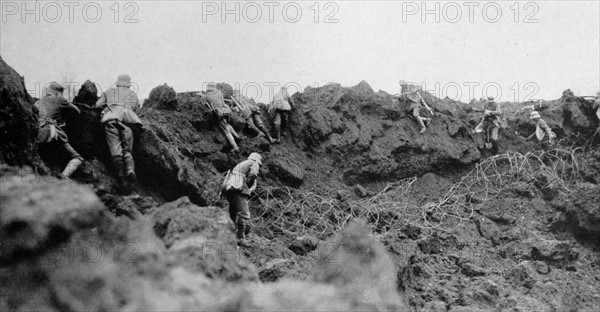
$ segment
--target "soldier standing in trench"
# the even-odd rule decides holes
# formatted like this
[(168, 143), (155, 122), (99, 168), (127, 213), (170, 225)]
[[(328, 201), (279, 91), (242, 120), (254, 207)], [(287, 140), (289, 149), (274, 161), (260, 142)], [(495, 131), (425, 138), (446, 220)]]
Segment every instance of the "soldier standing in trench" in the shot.
[(230, 217), (236, 228), (236, 234), (238, 241), (238, 245), (243, 246), (247, 246), (246, 237), (249, 233), (250, 227), (248, 223), (250, 216), (248, 202), (250, 195), (255, 189), (257, 185), (257, 179), (260, 168), (262, 164), (262, 158), (260, 154), (256, 153), (251, 153), (247, 160), (243, 161), (235, 166), (228, 174), (225, 179), (223, 191), (229, 203), (229, 211)]

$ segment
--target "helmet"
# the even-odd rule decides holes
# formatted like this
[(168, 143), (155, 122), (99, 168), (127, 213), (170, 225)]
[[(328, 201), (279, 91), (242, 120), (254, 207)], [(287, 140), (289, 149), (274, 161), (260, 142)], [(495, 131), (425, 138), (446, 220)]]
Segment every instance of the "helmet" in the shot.
[(489, 96), (488, 95), (487, 100), (492, 102), (496, 100), (495, 99), (493, 96)]
[(532, 111), (530, 114), (530, 119), (541, 118), (540, 114), (538, 114), (540, 113), (536, 111)]
[(50, 91), (62, 93), (64, 91), (64, 87), (58, 83), (56, 82), (52, 82), (48, 85), (47, 90), (47, 94), (51, 94)]
[(259, 165), (262, 165), (262, 158), (260, 154), (255, 152), (254, 152), (249, 155), (248, 160), (252, 160), (256, 161)]
[(131, 85), (131, 78), (129, 75), (123, 74), (124, 75), (119, 75), (117, 79), (116, 86), (130, 87)]

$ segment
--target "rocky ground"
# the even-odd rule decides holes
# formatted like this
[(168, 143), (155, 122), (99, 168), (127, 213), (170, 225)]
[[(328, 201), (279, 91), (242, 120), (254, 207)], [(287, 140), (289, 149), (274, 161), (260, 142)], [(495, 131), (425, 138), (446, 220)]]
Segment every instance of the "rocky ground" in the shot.
[[(347, 88), (332, 84), (293, 95), (297, 105), (292, 114), (290, 132), (281, 145), (270, 146), (263, 138), (252, 139), (242, 118), (234, 117), (233, 126), (248, 137), (240, 145), (241, 155), (229, 153), (212, 116), (196, 94), (177, 92), (165, 84), (154, 89), (139, 114), (145, 125), (135, 131), (134, 155), (139, 181), (123, 193), (113, 178), (98, 111), (90, 107), (99, 96), (91, 80), (82, 86), (76, 99), (82, 115), (66, 115), (70, 142), (87, 160), (69, 183), (55, 177), (64, 161), (57, 155), (39, 155), (34, 143), (36, 116), (22, 78), (1, 60), (1, 139), (0, 282), (0, 310), (5, 311), (156, 310), (224, 310), (489, 311), (600, 311), (600, 161), (598, 125), (589, 103), (566, 92), (557, 100), (542, 102), (541, 113), (559, 137), (559, 145), (551, 147), (524, 141), (519, 135), (534, 132), (527, 110), (518, 111), (519, 103), (503, 103), (508, 128), (501, 130), (500, 155), (494, 156), (484, 149), (482, 139), (470, 133), (481, 117), (475, 110), (482, 101), (467, 104), (423, 95), (436, 114), (425, 135), (419, 134), (417, 125), (407, 117), (401, 104), (384, 91), (374, 92), (366, 82)], [(237, 250), (224, 199), (218, 198), (218, 189), (224, 172), (256, 150), (264, 158), (258, 188), (251, 201), (252, 229), (249, 246)]]

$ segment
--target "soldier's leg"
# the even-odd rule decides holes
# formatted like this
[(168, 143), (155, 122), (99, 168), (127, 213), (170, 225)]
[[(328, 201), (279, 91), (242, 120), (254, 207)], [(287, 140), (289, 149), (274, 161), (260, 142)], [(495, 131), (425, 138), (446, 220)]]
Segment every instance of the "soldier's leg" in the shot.
[(135, 169), (135, 165), (134, 160), (132, 155), (133, 143), (133, 133), (130, 127), (122, 123), (119, 123), (120, 131), (121, 144), (123, 151), (123, 157), (125, 165), (126, 176), (128, 180), (132, 182), (136, 180)]
[(497, 154), (498, 152), (498, 126), (494, 125), (491, 125), (491, 132), (490, 136), (491, 144), (491, 149), (493, 154)]
[(281, 139), (281, 124), (282, 120), (281, 115), (281, 111), (276, 109), (273, 122), (275, 134), (274, 132), (275, 140), (275, 142), (279, 143)]
[(250, 217), (248, 202), (249, 197), (238, 192), (239, 204), (239, 208), (237, 214), (237, 238), (242, 240), (246, 238), (246, 227), (248, 226), (248, 222)]
[(225, 118), (220, 118), (218, 122), (218, 126), (220, 131), (225, 137), (229, 144), (232, 148), (232, 151), (235, 152), (239, 151), (239, 149), (232, 133), (230, 132), (232, 128), (230, 126)]
[(420, 133), (424, 133), (426, 129), (425, 125), (422, 118), (421, 119), (419, 109), (418, 107), (416, 107), (411, 110), (412, 116), (413, 116), (419, 125), (421, 130), (420, 129)]
[(281, 111), (281, 135), (284, 137), (286, 137), (289, 124), (288, 122), (289, 120), (289, 111)]
[(114, 172), (119, 182), (122, 182), (124, 175), (123, 148), (122, 150), (120, 134), (116, 122), (109, 122), (104, 124), (105, 133), (110, 153), (112, 157), (112, 161)]
[(233, 194), (233, 191), (228, 191), (224, 194), (227, 200), (229, 205), (228, 209), (230, 218), (235, 226), (236, 226), (237, 211), (237, 208), (235, 200), (235, 194)]
[(71, 175), (80, 167), (83, 162), (83, 158), (75, 150), (69, 143), (65, 142), (63, 143), (62, 144), (62, 148), (67, 155), (69, 156), (70, 160), (63, 171), (62, 172), (62, 176), (66, 178), (70, 178)]
[(493, 141), (497, 141), (498, 139), (498, 127), (494, 125), (491, 125), (491, 134), (490, 139)]
[(256, 126), (266, 137), (270, 143), (274, 143), (274, 139), (271, 136), (267, 129), (262, 120), (261, 116), (262, 115), (258, 112), (252, 114), (252, 117)]
[(253, 120), (252, 116), (249, 116), (245, 119), (247, 127), (248, 128), (253, 132), (257, 133), (258, 135), (260, 132), (260, 131), (255, 124)]

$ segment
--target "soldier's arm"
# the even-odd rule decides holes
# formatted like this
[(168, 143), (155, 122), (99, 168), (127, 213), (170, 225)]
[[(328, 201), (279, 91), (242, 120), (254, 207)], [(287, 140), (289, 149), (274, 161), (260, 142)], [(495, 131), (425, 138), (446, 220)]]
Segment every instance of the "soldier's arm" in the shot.
[(105, 106), (107, 101), (106, 94), (105, 95), (104, 91), (96, 103), (95, 108), (103, 108)]
[(140, 105), (138, 96), (137, 95), (135, 92), (131, 92), (131, 93), (126, 100), (126, 102), (131, 108), (134, 112), (138, 109)]
[(257, 178), (259, 171), (259, 167), (258, 163), (252, 163), (248, 171), (247, 176), (248, 185), (254, 185), (255, 182)]
[(499, 104), (497, 104), (495, 110), (493, 111), (492, 112), (493, 115), (498, 116), (502, 115), (502, 112)]
[(551, 129), (544, 120), (540, 120), (540, 126), (546, 133), (550, 138), (552, 134), (552, 130)]
[(64, 108), (68, 108), (74, 110), (79, 114), (81, 113), (80, 109), (75, 105), (64, 98), (61, 97), (59, 100), (60, 102), (60, 107)]

